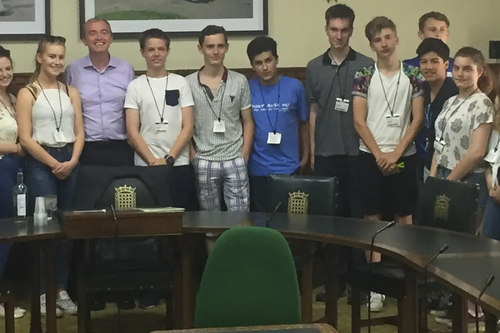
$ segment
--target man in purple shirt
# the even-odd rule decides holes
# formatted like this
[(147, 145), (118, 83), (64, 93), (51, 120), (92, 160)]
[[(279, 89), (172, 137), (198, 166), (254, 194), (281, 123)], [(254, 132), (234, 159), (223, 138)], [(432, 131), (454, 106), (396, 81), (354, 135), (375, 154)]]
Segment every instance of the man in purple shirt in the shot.
[(109, 49), (112, 39), (112, 32), (109, 23), (105, 20), (93, 18), (86, 22), (81, 32), (81, 39), (88, 48), (90, 53), (85, 57), (74, 61), (66, 68), (66, 77), (67, 83), (77, 88), (81, 95), (82, 103), (82, 109), (85, 131), (85, 145), (80, 160), (81, 165), (121, 166), (134, 165), (133, 150), (127, 140), (127, 134), (125, 123), (124, 101), (128, 85), (135, 77), (133, 67), (127, 62), (110, 56)]

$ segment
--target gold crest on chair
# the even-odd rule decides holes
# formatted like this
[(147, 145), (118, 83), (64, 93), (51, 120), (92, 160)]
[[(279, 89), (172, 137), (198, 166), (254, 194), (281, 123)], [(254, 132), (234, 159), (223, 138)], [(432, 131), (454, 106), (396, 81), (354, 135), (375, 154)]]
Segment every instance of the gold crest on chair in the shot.
[(136, 208), (136, 188), (130, 186), (124, 185), (115, 188), (115, 208), (118, 209), (127, 209)]
[(435, 205), (434, 210), (434, 217), (437, 219), (441, 219), (446, 221), (448, 220), (450, 204), (450, 198), (443, 194), (436, 197)]
[(308, 199), (309, 195), (304, 192), (298, 191), (294, 192), (290, 192), (289, 194), (288, 205), (288, 213), (291, 214), (299, 214), (304, 215), (308, 214)]

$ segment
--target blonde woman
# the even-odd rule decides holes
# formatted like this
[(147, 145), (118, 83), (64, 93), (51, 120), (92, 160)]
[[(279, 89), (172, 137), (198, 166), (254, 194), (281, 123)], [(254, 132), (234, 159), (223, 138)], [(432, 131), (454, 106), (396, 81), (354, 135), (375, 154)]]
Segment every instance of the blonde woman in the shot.
[[(80, 96), (78, 91), (73, 87), (68, 86), (57, 79), (64, 69), (65, 51), (65, 41), (64, 37), (46, 36), (39, 42), (36, 57), (36, 68), (28, 86), (20, 90), (17, 103), (18, 111), (19, 135), (22, 146), (28, 152), (27, 161), (27, 184), (29, 189), (31, 208), (33, 208), (34, 198), (40, 196), (57, 195), (58, 210), (67, 210), (72, 208), (75, 189), (78, 164), (84, 142), (84, 135)], [(68, 295), (66, 289), (68, 274), (68, 257), (69, 247), (68, 243), (62, 243), (58, 250), (56, 261), (56, 279), (58, 291), (57, 298), (57, 315), (62, 316), (63, 312), (69, 314), (77, 314), (77, 308)], [(45, 294), (41, 294), (41, 314), (46, 314), (46, 303)], [(44, 290), (44, 280), (40, 286)]]

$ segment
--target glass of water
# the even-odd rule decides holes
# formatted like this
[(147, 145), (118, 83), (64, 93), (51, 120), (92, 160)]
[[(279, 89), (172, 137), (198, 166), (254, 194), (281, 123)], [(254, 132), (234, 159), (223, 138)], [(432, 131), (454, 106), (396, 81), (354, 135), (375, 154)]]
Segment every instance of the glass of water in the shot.
[(48, 221), (52, 220), (53, 214), (53, 212), (57, 210), (57, 196), (53, 195), (49, 195), (51, 196), (44, 196), (45, 209), (47, 214), (47, 219)]

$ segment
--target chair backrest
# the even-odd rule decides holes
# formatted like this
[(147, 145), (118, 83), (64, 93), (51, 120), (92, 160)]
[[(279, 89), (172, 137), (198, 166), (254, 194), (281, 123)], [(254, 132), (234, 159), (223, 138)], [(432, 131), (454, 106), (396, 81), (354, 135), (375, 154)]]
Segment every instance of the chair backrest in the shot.
[(300, 305), (300, 297), (295, 267), (289, 247), (283, 236), (275, 230), (266, 228), (254, 227), (240, 227), (227, 230), (216, 241), (207, 261), (197, 297), (195, 316), (195, 327), (225, 327), (286, 324), (299, 324), (301, 320)]
[(468, 183), (428, 177), (424, 185), (420, 204), (419, 225), (461, 232), (474, 234), (478, 208), (479, 189), (477, 184)]
[(278, 212), (282, 213), (297, 214), (305, 214), (335, 216), (338, 211), (337, 207), (338, 199), (338, 180), (334, 177), (302, 176), (282, 175), (271, 175), (269, 178), (270, 190), (266, 201), (267, 205), (266, 210), (273, 211), (277, 205), (281, 202)]
[(161, 207), (170, 206), (171, 203), (170, 194), (167, 187), (169, 172), (169, 168), (165, 167), (141, 167), (137, 166), (127, 167), (85, 166), (80, 168), (77, 183), (77, 188), (75, 200), (75, 206), (79, 209), (97, 209), (104, 208), (114, 205), (116, 209)]
[[(146, 208), (165, 207), (171, 204), (171, 199), (167, 186), (169, 174), (169, 167), (142, 167), (138, 166), (122, 167), (98, 166), (82, 166), (79, 171), (75, 201), (76, 209), (97, 209), (106, 208), (112, 205), (117, 209)], [(138, 237), (120, 239), (112, 241), (108, 240), (93, 240), (89, 242), (90, 252), (90, 261), (95, 265), (99, 265), (100, 269), (113, 270), (147, 270), (156, 269), (165, 263), (164, 257), (171, 257), (172, 253), (164, 253), (164, 248), (160, 243), (160, 239), (148, 237)]]

